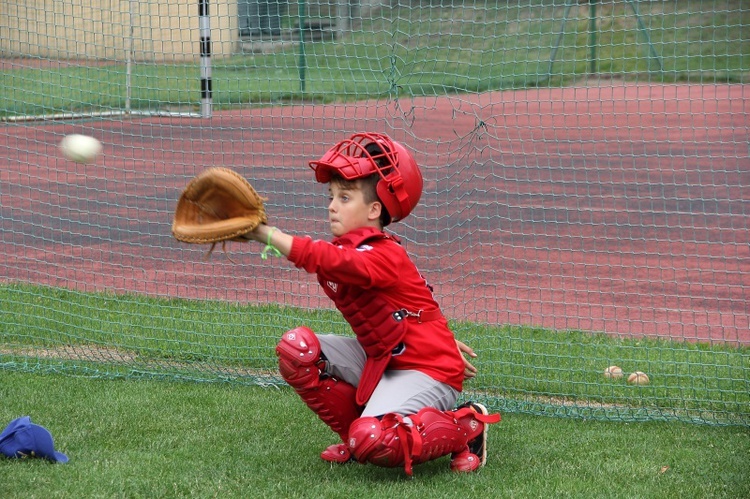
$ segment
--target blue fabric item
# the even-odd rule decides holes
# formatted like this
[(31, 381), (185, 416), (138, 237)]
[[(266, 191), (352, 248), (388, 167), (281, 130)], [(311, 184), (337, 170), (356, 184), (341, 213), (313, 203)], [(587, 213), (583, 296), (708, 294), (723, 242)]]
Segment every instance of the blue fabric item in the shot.
[(70, 461), (65, 454), (55, 451), (53, 439), (50, 433), (46, 428), (32, 423), (29, 416), (23, 416), (12, 421), (3, 431), (0, 435), (0, 453), (10, 458), (43, 458), (54, 462), (65, 463)]

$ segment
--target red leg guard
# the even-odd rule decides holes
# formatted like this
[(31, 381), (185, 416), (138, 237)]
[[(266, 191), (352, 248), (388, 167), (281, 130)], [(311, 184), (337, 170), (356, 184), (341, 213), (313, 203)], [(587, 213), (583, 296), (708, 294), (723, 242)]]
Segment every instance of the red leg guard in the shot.
[(360, 462), (368, 462), (383, 467), (394, 467), (404, 465), (405, 450), (402, 444), (408, 444), (410, 431), (400, 415), (391, 413), (383, 416), (382, 420), (374, 417), (362, 417), (353, 422), (349, 430), (349, 449), (353, 456)]
[(349, 426), (360, 416), (362, 408), (355, 403), (356, 388), (346, 382), (335, 379), (322, 373), (321, 347), (319, 341), (313, 331), (306, 327), (298, 327), (285, 333), (276, 348), (276, 352), (279, 358), (279, 370), (285, 381), (292, 386), (309, 408), (325, 423), (340, 436), (343, 442), (347, 442)]
[[(354, 457), (360, 462), (366, 462), (385, 467), (404, 466), (407, 475), (412, 475), (412, 464), (422, 463), (445, 455), (468, 453), (468, 442), (482, 434), (485, 425), (499, 420), (498, 415), (489, 416), (484, 414), (478, 414), (468, 407), (454, 411), (442, 411), (432, 408), (426, 408), (409, 417), (403, 417), (397, 414), (387, 414), (380, 420), (370, 417), (358, 418), (349, 429), (349, 448)], [(480, 462), (476, 459), (476, 465), (471, 465), (473, 469), (479, 468)]]

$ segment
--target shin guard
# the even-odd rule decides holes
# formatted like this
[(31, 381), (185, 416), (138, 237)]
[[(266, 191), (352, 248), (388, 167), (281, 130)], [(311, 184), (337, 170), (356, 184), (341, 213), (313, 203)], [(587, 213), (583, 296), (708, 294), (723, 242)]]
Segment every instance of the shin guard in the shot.
[[(422, 463), (449, 454), (459, 454), (468, 452), (468, 442), (482, 434), (484, 430), (484, 425), (499, 421), (499, 415), (478, 414), (469, 407), (451, 411), (442, 411), (432, 408), (424, 408), (416, 414), (406, 417), (393, 413), (387, 414), (380, 420), (370, 417), (359, 418), (352, 425), (349, 432), (349, 445), (352, 455), (360, 462), (368, 462), (379, 466), (388, 467), (404, 466), (407, 475), (412, 475), (412, 464)], [(480, 467), (478, 462), (473, 469)]]
[(298, 327), (285, 333), (275, 349), (279, 360), (279, 370), (284, 380), (297, 392), (308, 407), (325, 423), (340, 436), (343, 442), (348, 442), (348, 431), (351, 423), (359, 417), (362, 409), (355, 402), (356, 388), (349, 384), (326, 375), (323, 371), (324, 365), (321, 355), (321, 345), (314, 332), (306, 327)]

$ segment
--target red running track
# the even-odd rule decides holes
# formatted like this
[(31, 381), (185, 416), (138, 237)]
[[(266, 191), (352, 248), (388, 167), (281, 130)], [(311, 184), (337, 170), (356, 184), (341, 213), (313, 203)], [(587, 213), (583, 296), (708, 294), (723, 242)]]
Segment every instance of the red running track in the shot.
[[(361, 104), (305, 105), (221, 112), (208, 119), (169, 116), (7, 124), (0, 127), (0, 280), (54, 285), (89, 291), (135, 292), (159, 296), (330, 307), (314, 280), (281, 261), (262, 262), (258, 246), (229, 244), (234, 264), (219, 252), (205, 262), (205, 248), (186, 247), (170, 237), (171, 212), (183, 185), (206, 166), (223, 165), (237, 169), (267, 195), (272, 222), (290, 231), (325, 237), (325, 188), (314, 184), (305, 163), (347, 134), (366, 128), (387, 131), (414, 150), (425, 176), (425, 193), (412, 218), (394, 227), (434, 288), (448, 318), (605, 332), (623, 336), (649, 335), (681, 340), (750, 345), (750, 160), (748, 156), (748, 91), (745, 85), (620, 85), (533, 90)], [(68, 132), (95, 135), (104, 143), (104, 156), (94, 165), (80, 166), (59, 158), (56, 144)]]

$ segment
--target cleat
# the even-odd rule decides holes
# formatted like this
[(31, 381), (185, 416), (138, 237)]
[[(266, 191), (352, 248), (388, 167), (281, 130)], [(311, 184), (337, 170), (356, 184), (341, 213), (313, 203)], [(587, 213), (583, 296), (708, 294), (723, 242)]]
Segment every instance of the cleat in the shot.
[(487, 434), (489, 423), (499, 421), (499, 415), (494, 415), (490, 416), (485, 406), (479, 403), (472, 402), (468, 402), (458, 407), (458, 410), (468, 408), (477, 415), (482, 415), (474, 420), (483, 425), (481, 432), (472, 439), (468, 441), (465, 449), (461, 451), (453, 453), (451, 457), (450, 467), (453, 472), (472, 472), (485, 465), (487, 456), (486, 448)]
[(482, 466), (481, 460), (478, 456), (466, 449), (466, 450), (453, 454), (450, 463), (450, 469), (454, 472), (464, 472), (466, 473), (475, 471)]
[[(483, 430), (479, 435), (467, 443), (470, 452), (479, 458), (479, 467), (486, 465), (487, 455), (487, 438), (488, 424), (483, 423)], [(478, 414), (488, 415), (488, 411), (483, 404), (473, 402), (469, 402), (468, 406)]]
[(343, 443), (331, 445), (321, 453), (320, 457), (325, 461), (336, 464), (345, 464), (354, 461), (354, 459), (349, 450), (347, 445)]

